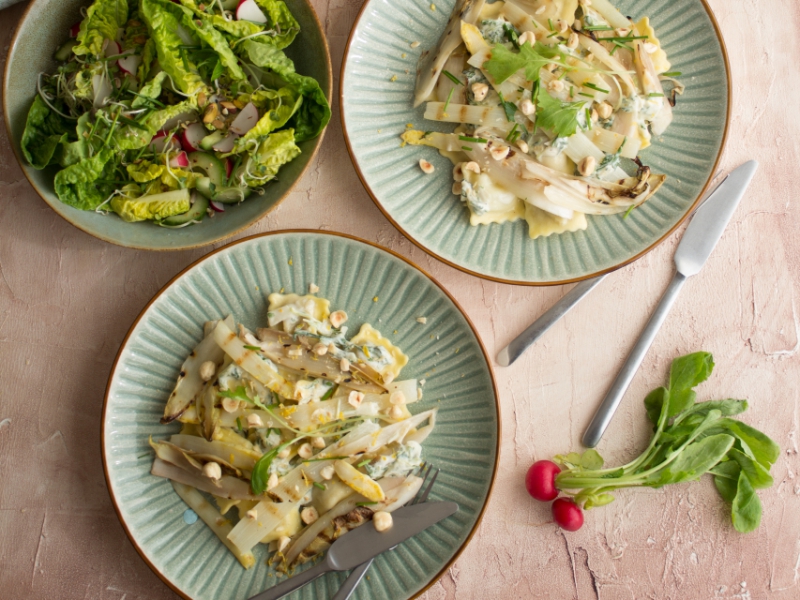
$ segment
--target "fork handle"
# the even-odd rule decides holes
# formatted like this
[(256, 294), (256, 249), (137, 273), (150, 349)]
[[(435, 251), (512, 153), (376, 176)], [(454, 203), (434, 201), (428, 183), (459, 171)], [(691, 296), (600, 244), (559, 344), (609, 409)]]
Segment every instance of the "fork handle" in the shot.
[(249, 600), (277, 600), (328, 572), (332, 570), (326, 559), (314, 566), (292, 577), (250, 598)]
[(332, 599), (333, 600), (348, 600), (355, 590), (371, 565), (375, 559), (373, 558), (353, 569), (343, 584), (339, 589)]

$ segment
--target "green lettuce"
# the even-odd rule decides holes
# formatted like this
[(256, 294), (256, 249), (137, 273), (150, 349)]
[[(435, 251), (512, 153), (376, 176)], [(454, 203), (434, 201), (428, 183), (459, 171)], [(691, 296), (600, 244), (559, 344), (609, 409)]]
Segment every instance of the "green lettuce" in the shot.
[(54, 182), (55, 191), (61, 201), (76, 208), (84, 210), (92, 210), (98, 207), (107, 197), (110, 193), (108, 184), (97, 184), (97, 180), (101, 178), (114, 155), (114, 151), (109, 148), (105, 148), (98, 153), (91, 157), (63, 169), (56, 174)]
[(127, 164), (126, 169), (130, 177), (135, 181), (141, 183), (146, 183), (161, 177), (165, 169), (164, 165), (157, 165), (145, 160), (144, 160), (137, 164)]
[(291, 44), (300, 30), (299, 24), (293, 16), (283, 0), (256, 0), (256, 3), (262, 8), (269, 19), (271, 28), (277, 33), (273, 36), (261, 36), (259, 39), (280, 49), (283, 49)]
[(190, 207), (190, 193), (188, 189), (132, 198), (121, 196), (113, 198), (110, 202), (111, 207), (125, 222), (132, 222), (155, 219), (159, 220), (188, 211)]
[(251, 187), (258, 187), (276, 176), (281, 166), (289, 162), (302, 152), (295, 142), (295, 133), (291, 128), (270, 134), (264, 138), (251, 156), (245, 177), (245, 182)]
[(247, 147), (248, 140), (260, 138), (284, 126), (301, 105), (303, 101), (303, 97), (290, 87), (285, 87), (278, 90), (259, 90), (250, 95), (250, 101), (259, 108), (263, 115), (252, 129), (236, 141), (236, 145), (233, 152), (238, 153)]
[(318, 83), (314, 78), (296, 74), (293, 62), (281, 51), (274, 47), (255, 40), (260, 38), (252, 40), (246, 40), (241, 45), (245, 58), (257, 66), (273, 71), (265, 75), (265, 83), (269, 86), (278, 89), (289, 86), (304, 97), (304, 101), (288, 124), (294, 128), (296, 141), (301, 142), (318, 136), (330, 119), (331, 115), (330, 105)]
[(196, 73), (196, 66), (192, 64), (186, 52), (182, 47), (184, 43), (178, 32), (182, 19), (174, 14), (171, 6), (176, 6), (169, 2), (163, 2), (159, 0), (141, 0), (141, 15), (147, 24), (151, 37), (154, 41), (160, 67), (172, 78), (173, 83), (185, 94), (193, 95), (207, 88), (201, 77)]
[(142, 61), (139, 66), (137, 72), (138, 81), (142, 82), (146, 80), (147, 76), (150, 72), (153, 63), (157, 56), (157, 53), (154, 40), (151, 36), (146, 42), (142, 51)]
[(228, 20), (218, 15), (206, 15), (202, 13), (206, 16), (201, 16), (201, 19), (207, 19), (217, 30), (222, 31), (236, 38), (241, 38), (257, 34), (264, 31), (264, 27), (256, 23), (249, 21), (240, 21)]
[(244, 80), (246, 77), (241, 67), (239, 66), (237, 57), (233, 52), (223, 34), (218, 31), (211, 23), (205, 20), (194, 21), (189, 13), (186, 17), (185, 21), (190, 24), (198, 37), (216, 52), (222, 65), (226, 68), (230, 77), (235, 80)]
[(78, 44), (72, 50), (77, 55), (88, 55), (101, 56), (104, 42), (107, 38), (112, 40), (116, 39), (118, 29), (124, 26), (128, 19), (128, 5), (127, 0), (95, 0), (92, 5), (88, 8), (86, 16), (81, 23), (77, 39)]
[(23, 154), (30, 165), (37, 169), (42, 169), (52, 162), (55, 154), (62, 142), (66, 142), (68, 127), (65, 119), (50, 109), (38, 93), (28, 113), (26, 124), (21, 141), (21, 147)]
[(136, 109), (150, 104), (147, 100), (147, 98), (156, 99), (161, 95), (163, 82), (167, 77), (167, 73), (163, 71), (160, 71), (138, 91), (138, 95), (134, 99), (131, 105), (133, 109)]
[(90, 157), (92, 152), (91, 146), (88, 137), (91, 127), (89, 123), (90, 113), (86, 112), (78, 120), (76, 128), (78, 138), (75, 142), (62, 141), (60, 155), (58, 159), (61, 166), (64, 167), (70, 166)]

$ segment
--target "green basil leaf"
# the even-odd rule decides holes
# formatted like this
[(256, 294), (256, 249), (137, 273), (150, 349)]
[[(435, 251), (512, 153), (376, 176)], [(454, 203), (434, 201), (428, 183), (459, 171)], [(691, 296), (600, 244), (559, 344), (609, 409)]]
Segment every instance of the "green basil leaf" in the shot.
[(760, 500), (746, 475), (743, 471), (739, 477), (737, 491), (732, 503), (732, 521), (736, 530), (742, 533), (746, 533), (754, 530), (759, 526), (762, 513), (762, 508)]

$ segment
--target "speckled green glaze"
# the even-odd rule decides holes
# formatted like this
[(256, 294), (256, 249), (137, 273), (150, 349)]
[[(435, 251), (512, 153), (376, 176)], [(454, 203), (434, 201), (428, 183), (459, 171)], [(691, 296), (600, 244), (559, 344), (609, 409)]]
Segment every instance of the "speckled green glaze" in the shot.
[[(424, 107), (411, 108), (418, 57), (422, 51), (435, 45), (445, 26), (455, 0), (436, 1), (433, 12), (430, 0), (367, 0), (351, 35), (342, 71), (341, 108), (345, 132), (353, 159), (368, 190), (384, 213), (412, 240), (447, 263), (482, 277), (523, 284), (550, 284), (579, 279), (620, 266), (652, 248), (673, 229), (687, 213), (711, 178), (726, 134), (728, 115), (728, 75), (724, 51), (708, 9), (701, 0), (619, 0), (614, 3), (623, 13), (637, 19), (649, 15), (674, 70), (680, 71), (688, 90), (679, 99), (672, 125), (640, 158), (655, 171), (667, 174), (669, 179), (656, 196), (623, 220), (623, 216), (590, 217), (588, 230), (529, 240), (526, 222), (470, 227), (467, 208), (450, 192), (452, 164), (433, 149), (422, 147), (400, 147), (399, 135), (409, 123), (422, 130), (452, 131), (453, 125), (423, 120)], [(416, 164), (423, 156), (437, 167), (434, 176), (424, 175)], [(409, 48), (412, 41), (420, 41), (418, 49)]]
[[(131, 540), (154, 570), (186, 598), (213, 600), (241, 600), (277, 582), (273, 571), (264, 564), (266, 553), (259, 548), (257, 566), (246, 572), (202, 521), (188, 526), (182, 517), (187, 507), (174, 492), (168, 481), (148, 474), (152, 460), (147, 437), (163, 438), (179, 428), (158, 423), (182, 362), (202, 335), (202, 322), (230, 314), (252, 328), (266, 323), (267, 294), (274, 291), (305, 293), (312, 282), (320, 287), (319, 295), (330, 299), (333, 307), (347, 311), (352, 332), (368, 321), (406, 351), (410, 360), (401, 377), (426, 378), (423, 399), (411, 407), (413, 413), (439, 406), (436, 428), (424, 444), (424, 458), (442, 469), (430, 498), (459, 502), (460, 512), (378, 558), (354, 598), (403, 600), (412, 596), (431, 582), (468, 540), (485, 505), (496, 467), (499, 433), (495, 386), (486, 357), (471, 325), (449, 296), (425, 274), (389, 252), (356, 240), (336, 235), (307, 232), (287, 232), (254, 237), (223, 248), (196, 263), (164, 289), (141, 314), (123, 345), (109, 380), (103, 419), (103, 453), (110, 492)], [(344, 574), (329, 574), (290, 596), (297, 600), (330, 598), (344, 579)], [(415, 320), (421, 315), (428, 319), (424, 326)]]
[[(80, 19), (80, 8), (90, 5), (90, 0), (33, 0), (21, 22), (8, 53), (3, 91), (6, 123), (15, 153), (26, 176), (40, 195), (58, 214), (83, 231), (108, 242), (128, 247), (153, 250), (177, 250), (207, 245), (228, 237), (258, 221), (282, 200), (308, 167), (322, 140), (322, 136), (299, 144), (302, 154), (281, 169), (278, 180), (267, 186), (265, 195), (254, 195), (241, 205), (227, 208), (224, 214), (189, 227), (169, 230), (148, 222), (126, 223), (114, 215), (105, 216), (91, 211), (81, 211), (59, 202), (53, 188), (53, 179), (58, 169), (54, 165), (40, 172), (31, 168), (22, 157), (19, 145), (29, 108), (34, 98), (38, 73), (53, 71), (57, 64), (51, 55), (68, 37), (68, 28)], [(316, 78), (327, 96), (331, 97), (332, 76), (328, 47), (317, 16), (308, 0), (287, 0), (287, 4), (300, 24), (302, 32), (286, 52), (295, 62), (298, 72)]]

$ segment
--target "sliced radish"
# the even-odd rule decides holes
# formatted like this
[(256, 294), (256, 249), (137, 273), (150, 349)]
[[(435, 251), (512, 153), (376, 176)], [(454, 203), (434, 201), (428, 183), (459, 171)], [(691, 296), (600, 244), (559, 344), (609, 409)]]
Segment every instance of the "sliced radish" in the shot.
[(195, 152), (201, 150), (200, 142), (208, 133), (205, 128), (201, 123), (194, 123), (190, 125), (182, 132), (181, 139), (183, 147), (190, 152)]
[(182, 151), (170, 159), (169, 163), (171, 167), (176, 168), (185, 168), (189, 166), (189, 161), (187, 153)]
[(111, 56), (116, 56), (121, 54), (121, 47), (116, 41), (112, 40), (106, 39), (104, 43), (103, 48), (104, 57), (107, 58)]
[(196, 121), (198, 116), (196, 111), (188, 111), (187, 112), (179, 114), (165, 122), (161, 127), (161, 131), (169, 131), (175, 128), (178, 124), (182, 123), (186, 123)]
[(233, 171), (233, 162), (229, 157), (225, 159), (226, 178), (230, 179), (232, 171)]
[(239, 135), (244, 135), (255, 126), (259, 119), (258, 108), (251, 102), (250, 102), (244, 106), (239, 114), (235, 118), (230, 127), (230, 131)]
[(121, 70), (131, 75), (135, 76), (138, 68), (142, 60), (141, 56), (134, 54), (127, 54), (121, 58), (117, 61), (119, 66)]
[(242, 0), (239, 4), (236, 11), (236, 16), (237, 20), (244, 20), (262, 24), (267, 23), (267, 18), (254, 0)]
[(230, 132), (227, 136), (217, 143), (212, 146), (213, 150), (224, 153), (230, 152), (233, 148), (236, 140), (238, 136)]
[(77, 37), (80, 31), (80, 28), (81, 22), (76, 23), (70, 27), (69, 31), (70, 37), (75, 38)]
[(210, 201), (210, 205), (213, 210), (217, 212), (225, 212), (224, 206), (220, 203), (214, 201)]
[(103, 106), (112, 92), (112, 87), (108, 78), (103, 75), (95, 74), (92, 78), (92, 82), (94, 94), (93, 106), (96, 108)]
[(180, 151), (182, 148), (179, 141), (174, 136), (169, 139), (169, 144), (167, 147), (167, 132), (161, 131), (154, 136), (150, 144), (150, 148), (157, 153), (163, 153), (167, 151), (171, 152), (176, 151)]

